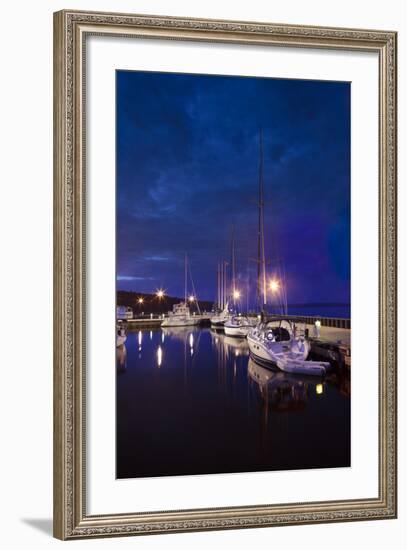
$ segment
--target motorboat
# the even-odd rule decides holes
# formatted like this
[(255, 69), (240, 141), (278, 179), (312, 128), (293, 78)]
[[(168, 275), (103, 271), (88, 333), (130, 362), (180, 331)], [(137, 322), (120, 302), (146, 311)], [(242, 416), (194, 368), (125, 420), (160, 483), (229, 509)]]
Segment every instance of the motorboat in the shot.
[(116, 318), (119, 320), (129, 320), (133, 319), (133, 310), (131, 307), (127, 306), (117, 306), (116, 311)]
[(259, 364), (266, 367), (276, 366), (281, 370), (288, 373), (318, 376), (325, 376), (330, 367), (330, 362), (314, 361), (307, 360), (310, 350), (310, 344), (304, 333), (299, 332), (297, 327), (288, 321), (279, 321), (277, 324), (273, 322), (261, 322), (248, 333), (247, 338), (251, 357)]
[(200, 324), (200, 318), (191, 314), (190, 310), (186, 302), (182, 302), (174, 305), (173, 309), (163, 321), (161, 325), (163, 327), (177, 327), (192, 326)]
[(230, 336), (245, 338), (252, 326), (248, 318), (243, 316), (237, 315), (233, 315), (226, 320), (224, 324), (224, 329), (225, 335)]

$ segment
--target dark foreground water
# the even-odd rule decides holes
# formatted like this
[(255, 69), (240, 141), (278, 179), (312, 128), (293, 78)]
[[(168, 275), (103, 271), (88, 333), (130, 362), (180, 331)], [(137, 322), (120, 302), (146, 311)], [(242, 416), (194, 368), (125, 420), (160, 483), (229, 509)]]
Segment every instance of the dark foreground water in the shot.
[(148, 330), (130, 332), (125, 347), (117, 349), (117, 478), (173, 475), (337, 467), (350, 466), (350, 384), (348, 375), (337, 371), (324, 380), (313, 377), (288, 375), (260, 367), (249, 358), (246, 341), (233, 338), (204, 329), (174, 329)]

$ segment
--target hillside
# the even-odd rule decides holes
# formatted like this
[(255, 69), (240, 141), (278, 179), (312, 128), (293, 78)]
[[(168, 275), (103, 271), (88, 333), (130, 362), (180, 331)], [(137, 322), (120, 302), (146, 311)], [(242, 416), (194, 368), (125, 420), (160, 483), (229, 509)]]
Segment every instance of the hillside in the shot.
[[(171, 310), (174, 304), (179, 303), (184, 300), (178, 297), (166, 296), (160, 299), (154, 294), (146, 294), (119, 290), (117, 293), (117, 305), (131, 307), (135, 315), (143, 314), (163, 314)], [(201, 310), (211, 311), (214, 303), (207, 301), (199, 301), (199, 306)], [(191, 312), (197, 311), (196, 303), (190, 306)], [(143, 304), (139, 303), (139, 298), (143, 298)]]

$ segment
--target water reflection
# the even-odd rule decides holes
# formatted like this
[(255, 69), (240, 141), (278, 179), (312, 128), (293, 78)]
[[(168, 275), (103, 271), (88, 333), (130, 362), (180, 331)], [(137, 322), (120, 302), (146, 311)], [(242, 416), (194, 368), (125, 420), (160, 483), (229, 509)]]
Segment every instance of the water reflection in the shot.
[(117, 348), (117, 370), (124, 375), (117, 378), (117, 477), (136, 477), (183, 474), (250, 471), (336, 466), (346, 466), (350, 459), (350, 377), (336, 370), (326, 379), (286, 374), (278, 370), (271, 370), (260, 366), (250, 359), (247, 341), (196, 327), (168, 327), (164, 329), (129, 331), (126, 347)]
[(248, 364), (248, 376), (257, 386), (259, 393), (264, 405), (275, 411), (282, 412), (296, 411), (305, 408), (307, 403), (310, 386), (317, 386), (314, 378), (307, 377), (305, 379), (297, 375), (290, 375), (282, 372), (276, 369), (275, 371), (259, 366), (250, 358)]
[(322, 395), (323, 393), (324, 387), (323, 383), (320, 383), (316, 385), (316, 394), (318, 395)]
[(240, 338), (235, 338), (230, 336), (226, 336), (225, 334), (211, 330), (211, 334), (212, 342), (213, 347), (219, 351), (224, 351), (226, 357), (230, 357), (231, 355), (240, 356), (249, 356), (249, 349), (248, 344), (246, 339)]
[(158, 346), (157, 353), (156, 352), (157, 358), (157, 366), (160, 368), (162, 364), (163, 358), (163, 351), (161, 346)]
[(126, 370), (127, 366), (127, 349), (125, 345), (124, 344), (116, 348), (117, 369), (119, 372), (123, 372)]

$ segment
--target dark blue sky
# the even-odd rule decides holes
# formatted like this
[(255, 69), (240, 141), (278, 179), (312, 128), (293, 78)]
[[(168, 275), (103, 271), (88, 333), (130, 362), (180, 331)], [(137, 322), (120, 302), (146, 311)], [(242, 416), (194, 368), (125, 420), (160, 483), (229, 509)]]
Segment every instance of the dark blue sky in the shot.
[(214, 300), (216, 296), (216, 267), (219, 259), (230, 259), (231, 227), (235, 226), (237, 269), (242, 280), (249, 277), (254, 301), (256, 265), (250, 260), (257, 255), (257, 206), (259, 147), (259, 127), (264, 131), (265, 240), (270, 276), (279, 267), (285, 270), (288, 303), (350, 302), (350, 83), (117, 71), (117, 288), (148, 293), (162, 286), (172, 296), (184, 296), (183, 268), (184, 254), (188, 253), (197, 294), (201, 299)]

